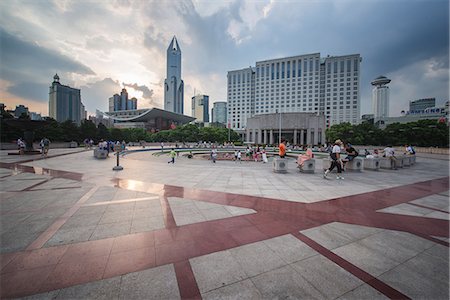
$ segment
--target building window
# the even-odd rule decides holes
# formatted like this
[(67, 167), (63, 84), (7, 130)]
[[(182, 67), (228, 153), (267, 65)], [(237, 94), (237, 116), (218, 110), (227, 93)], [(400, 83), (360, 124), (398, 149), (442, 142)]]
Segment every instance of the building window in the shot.
[(296, 73), (296, 63), (295, 59), (292, 63), (292, 76), (293, 78), (297, 76), (295, 75)]
[(279, 73), (280, 69), (279, 71), (280, 68), (280, 64), (278, 63), (276, 63), (276, 79), (280, 79), (279, 78), (280, 73), (279, 75), (280, 71)]

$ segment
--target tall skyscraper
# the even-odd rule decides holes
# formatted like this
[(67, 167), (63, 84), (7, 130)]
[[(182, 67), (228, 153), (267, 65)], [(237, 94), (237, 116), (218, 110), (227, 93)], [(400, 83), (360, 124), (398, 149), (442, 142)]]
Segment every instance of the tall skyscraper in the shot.
[(212, 122), (220, 123), (223, 124), (227, 125), (227, 102), (221, 101), (213, 103), (212, 114)]
[(328, 56), (320, 59), (320, 53), (315, 53), (291, 57), (256, 62), (256, 66), (228, 72), (227, 99), (228, 104), (227, 109), (228, 121), (234, 130), (243, 131), (246, 126), (247, 118), (257, 115), (280, 112), (314, 112), (326, 115), (326, 126), (345, 122), (357, 124), (360, 118), (360, 66), (361, 58), (359, 54), (340, 56)]
[(167, 50), (167, 72), (164, 87), (164, 109), (173, 112), (181, 114), (185, 113), (184, 112), (184, 83), (181, 77), (181, 50), (175, 36), (174, 36)]
[(193, 97), (192, 98), (192, 117), (196, 118), (195, 122), (203, 122), (208, 123), (209, 121), (209, 96), (205, 95), (197, 95)]
[(81, 102), (81, 98), (80, 89), (71, 88), (71, 87), (60, 84), (59, 77), (56, 73), (52, 85), (49, 89), (49, 116), (59, 122), (63, 122), (67, 120), (71, 120), (79, 125), (85, 114), (84, 106)]
[(372, 92), (373, 112), (375, 118), (384, 118), (389, 117), (389, 87), (386, 85), (392, 81), (384, 76), (379, 76), (370, 83), (374, 86)]

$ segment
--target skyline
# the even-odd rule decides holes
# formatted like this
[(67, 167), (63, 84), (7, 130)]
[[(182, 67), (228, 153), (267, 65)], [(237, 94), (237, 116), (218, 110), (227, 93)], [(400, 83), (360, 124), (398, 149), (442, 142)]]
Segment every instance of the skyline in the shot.
[(48, 93), (54, 74), (58, 73), (62, 84), (81, 89), (81, 100), (91, 115), (96, 109), (108, 111), (108, 98), (125, 87), (131, 96), (138, 98), (138, 108), (164, 107), (164, 81), (166, 74), (166, 50), (173, 36), (177, 37), (183, 53), (181, 78), (185, 81), (184, 113), (191, 112), (191, 98), (195, 92), (209, 95), (211, 103), (227, 100), (227, 72), (255, 65), (258, 61), (320, 52), (321, 57), (357, 54), (361, 54), (361, 114), (372, 113), (372, 80), (381, 75), (390, 78), (390, 116), (400, 115), (401, 110), (407, 110), (409, 101), (424, 98), (434, 97), (438, 106), (449, 100), (449, 4), (447, 0), (415, 1), (402, 0), (396, 1), (381, 0), (363, 1), (348, 0), (340, 1), (195, 1), (113, 1), (109, 2), (65, 1), (1, 1), (0, 6), (1, 13), (0, 28), (1, 47), (0, 84), (0, 101), (10, 108), (22, 103), (32, 111), (48, 115)]

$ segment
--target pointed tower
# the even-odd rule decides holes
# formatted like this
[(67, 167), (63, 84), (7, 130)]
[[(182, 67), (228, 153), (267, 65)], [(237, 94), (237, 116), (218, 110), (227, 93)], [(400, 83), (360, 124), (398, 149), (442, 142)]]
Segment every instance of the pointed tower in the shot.
[(164, 86), (164, 109), (173, 112), (181, 114), (185, 113), (184, 112), (184, 83), (181, 77), (181, 50), (177, 41), (176, 37), (174, 36), (167, 50), (167, 73)]

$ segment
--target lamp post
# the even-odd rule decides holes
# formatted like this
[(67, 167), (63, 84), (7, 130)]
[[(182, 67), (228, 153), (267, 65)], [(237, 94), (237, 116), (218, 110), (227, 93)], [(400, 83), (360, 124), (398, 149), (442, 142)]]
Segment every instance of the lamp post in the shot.
[(282, 125), (281, 114), (281, 108), (279, 112), (277, 108), (276, 110), (276, 113), (279, 113), (279, 144), (281, 144), (281, 129)]

